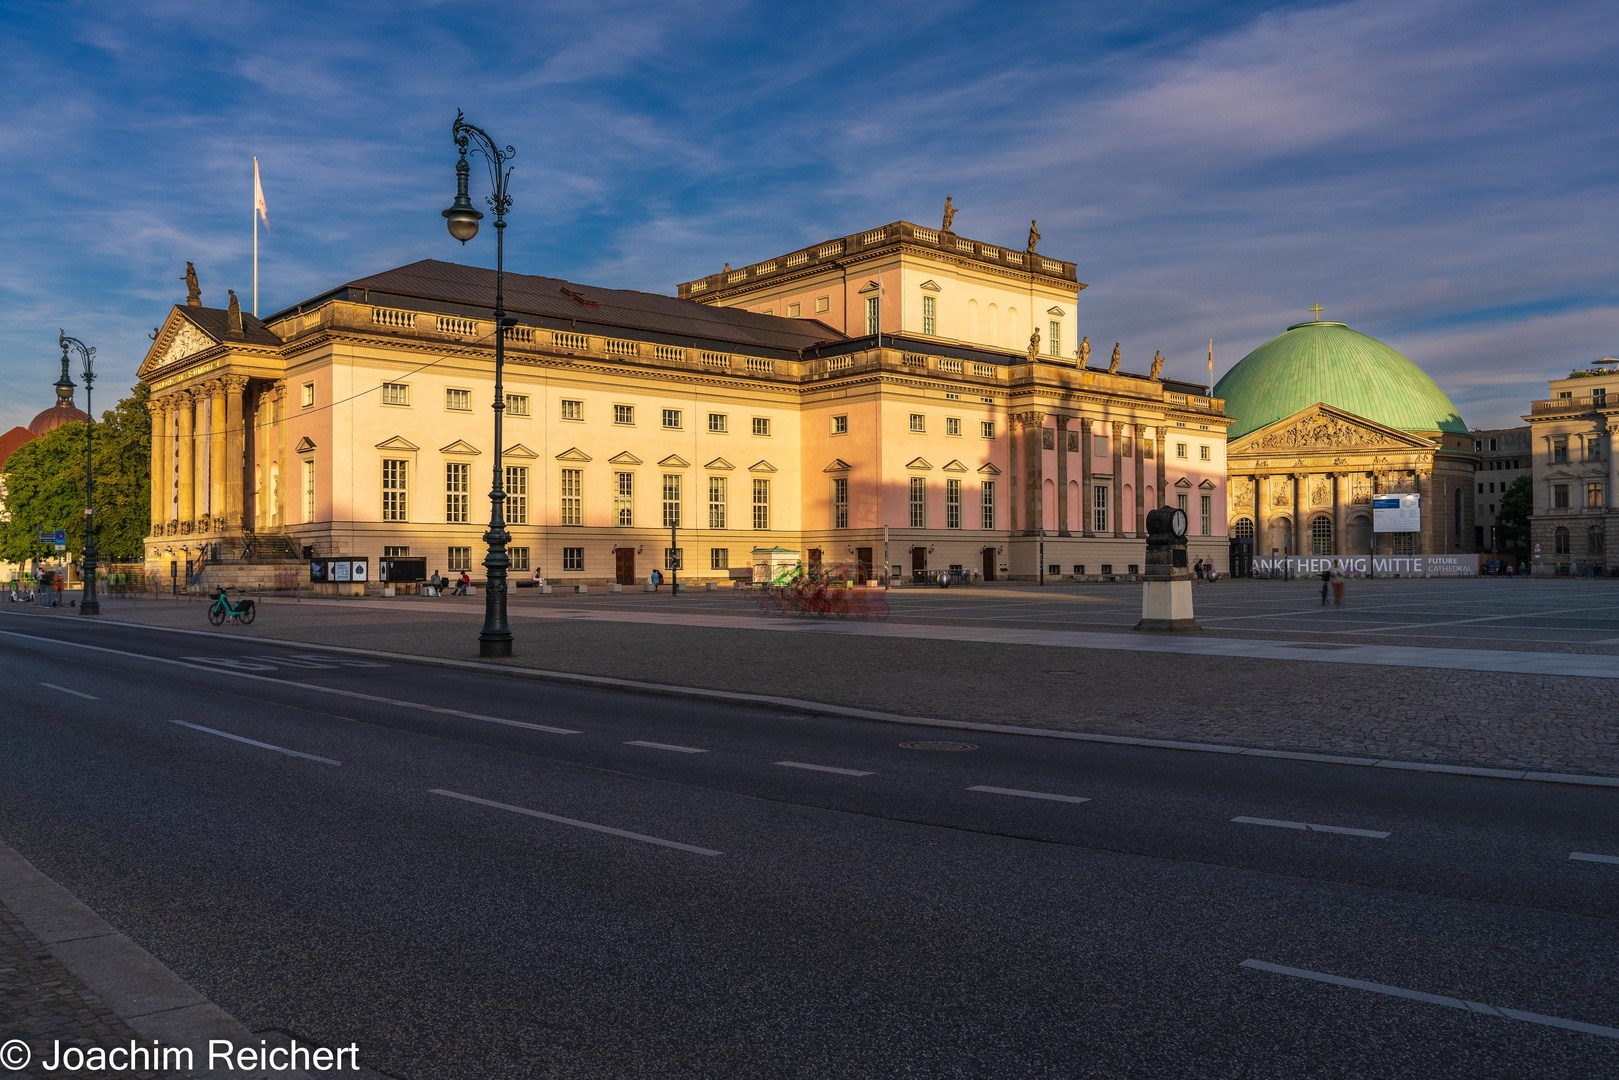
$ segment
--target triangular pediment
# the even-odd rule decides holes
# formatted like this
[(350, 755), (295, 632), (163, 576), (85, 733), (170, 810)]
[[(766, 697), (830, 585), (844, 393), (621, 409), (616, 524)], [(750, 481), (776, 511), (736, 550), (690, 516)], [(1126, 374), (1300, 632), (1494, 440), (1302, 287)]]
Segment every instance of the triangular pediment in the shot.
[(441, 448), (440, 452), (447, 454), (470, 455), (477, 455), (482, 452), (463, 440), (457, 440), (450, 444)]
[(1205, 490), (1213, 490), (1216, 486), (1212, 480), (1205, 479), (1199, 483), (1198, 488)]
[(1190, 481), (1186, 477), (1182, 477), (1177, 480), (1174, 486), (1180, 488), (1189, 489), (1192, 485)]
[(992, 463), (986, 463), (977, 470), (979, 474), (990, 475), (999, 475), (1002, 471)]
[(308, 437), (304, 435), (294, 447), (294, 451), (298, 453), (305, 453), (316, 449), (316, 444)]
[(733, 470), (734, 466), (722, 457), (717, 457), (705, 465), (705, 469), (724, 471)]
[(219, 340), (184, 315), (182, 308), (175, 306), (162, 327), (158, 328), (152, 344), (139, 368), (138, 377), (145, 379), (148, 374), (209, 350), (220, 344)]
[(377, 448), (386, 450), (403, 451), (409, 451), (413, 452), (419, 450), (419, 446), (402, 437), (397, 435), (376, 444)]
[(1433, 440), (1383, 425), (1322, 402), (1318, 402), (1295, 413), (1231, 441), (1227, 455), (1266, 454), (1331, 453), (1346, 450), (1398, 449), (1433, 449), (1437, 445)]
[(508, 457), (535, 459), (538, 455), (532, 450), (521, 444), (516, 444), (506, 449), (503, 456)]
[(774, 473), (778, 470), (766, 460), (762, 459), (749, 467), (749, 471), (754, 472)]
[(1047, 314), (1061, 317), (1066, 315), (1066, 312), (1058, 306), (1054, 306), (1048, 309)]
[(934, 281), (931, 279), (922, 283), (919, 287), (920, 289), (932, 292), (942, 292), (942, 288)]
[(919, 456), (908, 462), (906, 467), (910, 469), (928, 470), (934, 468), (931, 464), (923, 458)]
[(627, 451), (623, 451), (609, 459), (609, 463), (620, 465), (638, 465), (643, 463), (642, 459)]
[(576, 447), (571, 447), (555, 456), (560, 461), (581, 463), (593, 460), (589, 455), (580, 450)]
[(865, 286), (858, 290), (859, 294), (864, 294), (878, 291), (880, 287), (879, 283), (874, 280), (868, 280)]
[(968, 468), (959, 460), (952, 460), (943, 467), (943, 471), (956, 472), (967, 472)]
[(659, 466), (671, 468), (685, 468), (690, 467), (690, 463), (677, 455), (672, 454), (658, 462)]
[(839, 458), (834, 458), (832, 461), (823, 471), (828, 473), (849, 471), (851, 467), (847, 462)]

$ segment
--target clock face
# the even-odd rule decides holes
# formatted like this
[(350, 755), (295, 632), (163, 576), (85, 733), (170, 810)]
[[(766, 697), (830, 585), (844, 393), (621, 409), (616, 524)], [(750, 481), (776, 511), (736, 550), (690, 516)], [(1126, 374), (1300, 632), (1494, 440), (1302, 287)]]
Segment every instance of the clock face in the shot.
[(1186, 535), (1187, 529), (1187, 517), (1184, 511), (1177, 508), (1172, 512), (1171, 525), (1173, 534), (1177, 536), (1182, 536)]

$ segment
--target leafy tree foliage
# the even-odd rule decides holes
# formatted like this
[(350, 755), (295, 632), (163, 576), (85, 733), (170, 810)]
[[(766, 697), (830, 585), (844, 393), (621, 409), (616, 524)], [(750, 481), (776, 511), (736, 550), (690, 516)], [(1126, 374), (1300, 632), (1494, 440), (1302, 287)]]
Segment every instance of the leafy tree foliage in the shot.
[(1531, 479), (1526, 476), (1520, 476), (1515, 480), (1502, 497), (1496, 520), (1497, 537), (1504, 548), (1520, 552), (1527, 549), (1530, 535), (1529, 522), (1532, 513), (1533, 497), (1533, 487)]
[[(3, 479), (8, 520), (0, 524), (0, 556), (19, 563), (36, 555), (38, 530), (66, 528), (69, 554), (74, 559), (82, 557), (85, 527), (85, 429), (82, 422), (60, 426), (16, 449), (6, 463)], [(150, 421), (146, 406), (149, 388), (141, 382), (112, 409), (104, 412), (93, 433), (98, 556), (110, 560), (139, 560), (143, 554), (143, 541), (150, 531)]]

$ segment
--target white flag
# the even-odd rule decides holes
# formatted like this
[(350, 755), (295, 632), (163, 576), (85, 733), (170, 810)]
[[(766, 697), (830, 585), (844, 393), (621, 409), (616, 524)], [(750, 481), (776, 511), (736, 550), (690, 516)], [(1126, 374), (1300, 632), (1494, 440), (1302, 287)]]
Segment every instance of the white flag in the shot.
[(260, 179), (258, 162), (255, 155), (254, 160), (254, 208), (261, 218), (267, 231), (272, 231), (267, 218), (267, 207)]

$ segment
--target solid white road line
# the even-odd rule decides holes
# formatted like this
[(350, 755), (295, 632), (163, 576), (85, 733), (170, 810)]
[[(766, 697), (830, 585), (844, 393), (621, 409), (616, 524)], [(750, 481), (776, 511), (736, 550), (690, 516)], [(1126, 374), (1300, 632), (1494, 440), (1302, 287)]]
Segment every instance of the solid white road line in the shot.
[(1092, 801), (1088, 798), (990, 786), (981, 785), (970, 787), (966, 790), (972, 791), (1035, 799), (1075, 803), (1081, 803)]
[(1606, 855), (1583, 853), (1570, 853), (1569, 859), (1575, 861), (1584, 861), (1613, 864), (1619, 864), (1619, 857)]
[(1500, 1007), (1381, 984), (1273, 964), (1253, 959), (1242, 961), (1239, 966), (1288, 976), (1374, 992), (1463, 1010), (1490, 1016), (1508, 1018), (1611, 1038), (1619, 1039), (1619, 1029)]
[(662, 743), (636, 740), (637, 741), (627, 741), (625, 745), (630, 745), (676, 752), (694, 754), (707, 753), (707, 749), (702, 749)]
[(100, 700), (97, 697), (74, 690), (69, 688), (46, 682), (41, 682), (39, 685), (90, 700)]
[(1392, 834), (1384, 831), (1368, 830), (1334, 826), (1245, 817), (1234, 817), (1231, 822), (1293, 829), (1303, 831), (1311, 831), (1376, 838), (1386, 838)]
[(431, 793), (571, 826), (706, 856), (720, 856), (722, 852), (565, 817), (441, 789), (431, 789)]
[(428, 712), (559, 734), (581, 734), (575, 730), (512, 720), (363, 693), (356, 691), (261, 675), (253, 672), (220, 667), (207, 663), (192, 663), (184, 660), (10, 631), (0, 630), (0, 635), (22, 638), (48, 644), (118, 655), (251, 680), (274, 683), (322, 693), (369, 701)]
[(773, 764), (780, 766), (822, 772), (853, 776), (866, 776), (873, 775), (873, 772), (787, 761), (780, 761)]
[(342, 765), (339, 761), (281, 747), (211, 728), (175, 719), (170, 722), (195, 730), (208, 733), (242, 743), (292, 756), (334, 765)]

